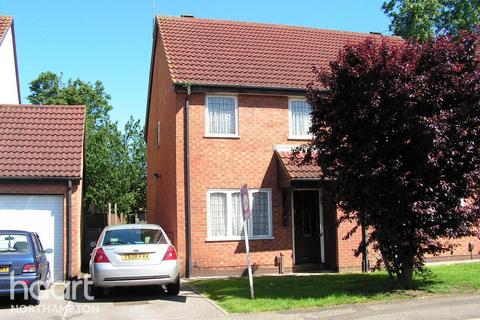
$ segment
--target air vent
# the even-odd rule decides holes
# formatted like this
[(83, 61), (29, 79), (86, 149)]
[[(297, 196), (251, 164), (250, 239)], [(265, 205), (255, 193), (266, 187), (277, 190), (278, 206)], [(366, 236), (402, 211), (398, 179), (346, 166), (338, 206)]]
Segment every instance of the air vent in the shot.
[(182, 14), (181, 17), (184, 18), (194, 18), (194, 15), (188, 14)]

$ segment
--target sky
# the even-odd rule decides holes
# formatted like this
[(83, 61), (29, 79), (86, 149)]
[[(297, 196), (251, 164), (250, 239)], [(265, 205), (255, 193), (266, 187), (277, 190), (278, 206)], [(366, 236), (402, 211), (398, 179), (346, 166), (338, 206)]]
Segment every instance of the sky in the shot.
[(110, 116), (122, 127), (130, 116), (144, 121), (146, 108), (151, 52), (154, 13), (159, 15), (178, 16), (182, 14), (190, 14), (200, 18), (205, 18), (273, 23), (362, 32), (381, 32), (388, 35), (389, 20), (381, 10), (382, 0), (235, 0), (29, 0), (0, 0), (0, 15), (12, 15), (14, 19), (17, 54), (22, 103), (28, 103), (29, 83), (45, 70), (63, 74), (62, 79), (77, 78), (91, 82), (102, 81), (106, 90), (111, 96), (112, 111)]

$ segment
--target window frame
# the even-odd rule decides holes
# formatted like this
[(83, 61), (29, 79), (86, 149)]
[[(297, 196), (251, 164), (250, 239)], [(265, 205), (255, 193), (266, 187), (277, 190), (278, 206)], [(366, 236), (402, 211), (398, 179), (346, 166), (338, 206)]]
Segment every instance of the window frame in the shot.
[[(233, 213), (232, 210), (232, 194), (236, 193), (240, 193), (240, 189), (234, 189), (228, 188), (226, 189), (207, 189), (206, 209), (207, 221), (207, 236), (206, 241), (233, 241), (244, 240), (245, 236), (235, 236), (231, 235), (231, 221)], [(227, 196), (227, 236), (211, 236), (210, 205), (210, 195), (214, 193), (225, 193)], [(257, 192), (263, 192), (267, 193), (268, 205), (268, 223), (269, 235), (253, 236), (253, 220), (252, 215), (248, 220), (248, 226), (247, 224), (249, 240), (265, 240), (274, 239), (273, 234), (272, 211), (272, 188), (260, 188), (258, 189), (249, 189), (249, 202), (250, 208), (253, 208), (253, 194)]]
[[(218, 138), (239, 138), (239, 122), (238, 101), (238, 96), (234, 95), (221, 95), (211, 94), (205, 96), (205, 137)], [(218, 134), (209, 132), (209, 111), (208, 100), (210, 97), (223, 98), (234, 98), (235, 116), (235, 133), (231, 134)]]
[[(313, 136), (312, 134), (300, 135), (294, 135), (293, 132), (292, 109), (292, 102), (297, 102), (299, 101), (308, 103), (307, 99), (302, 97), (293, 97), (288, 99), (288, 114), (289, 120), (288, 118), (289, 126), (289, 132), (288, 139), (295, 140), (311, 140)], [(309, 104), (311, 110), (313, 109), (312, 108)]]

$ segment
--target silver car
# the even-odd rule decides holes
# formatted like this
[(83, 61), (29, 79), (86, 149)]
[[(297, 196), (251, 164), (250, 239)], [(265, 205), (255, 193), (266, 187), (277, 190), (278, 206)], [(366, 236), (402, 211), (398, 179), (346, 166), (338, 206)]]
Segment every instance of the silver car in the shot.
[(105, 227), (100, 236), (91, 256), (89, 269), (93, 284), (90, 293), (97, 298), (103, 294), (103, 288), (120, 286), (165, 285), (168, 294), (177, 295), (180, 289), (179, 266), (176, 250), (161, 227), (153, 224), (125, 224)]

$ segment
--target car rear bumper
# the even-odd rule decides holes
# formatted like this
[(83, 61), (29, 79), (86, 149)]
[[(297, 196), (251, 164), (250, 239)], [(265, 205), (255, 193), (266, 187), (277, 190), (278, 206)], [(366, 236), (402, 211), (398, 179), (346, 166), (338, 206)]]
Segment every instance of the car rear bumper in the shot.
[(0, 276), (0, 296), (10, 295), (13, 290), (13, 294), (20, 294), (25, 292), (25, 289), (29, 289), (34, 282), (39, 281), (39, 275), (14, 275), (13, 279), (9, 276)]
[(157, 265), (133, 266), (114, 266), (110, 263), (95, 263), (91, 269), (91, 274), (92, 280), (95, 286), (100, 287), (134, 286), (149, 285), (163, 285), (176, 282), (179, 270), (177, 261), (163, 261)]

